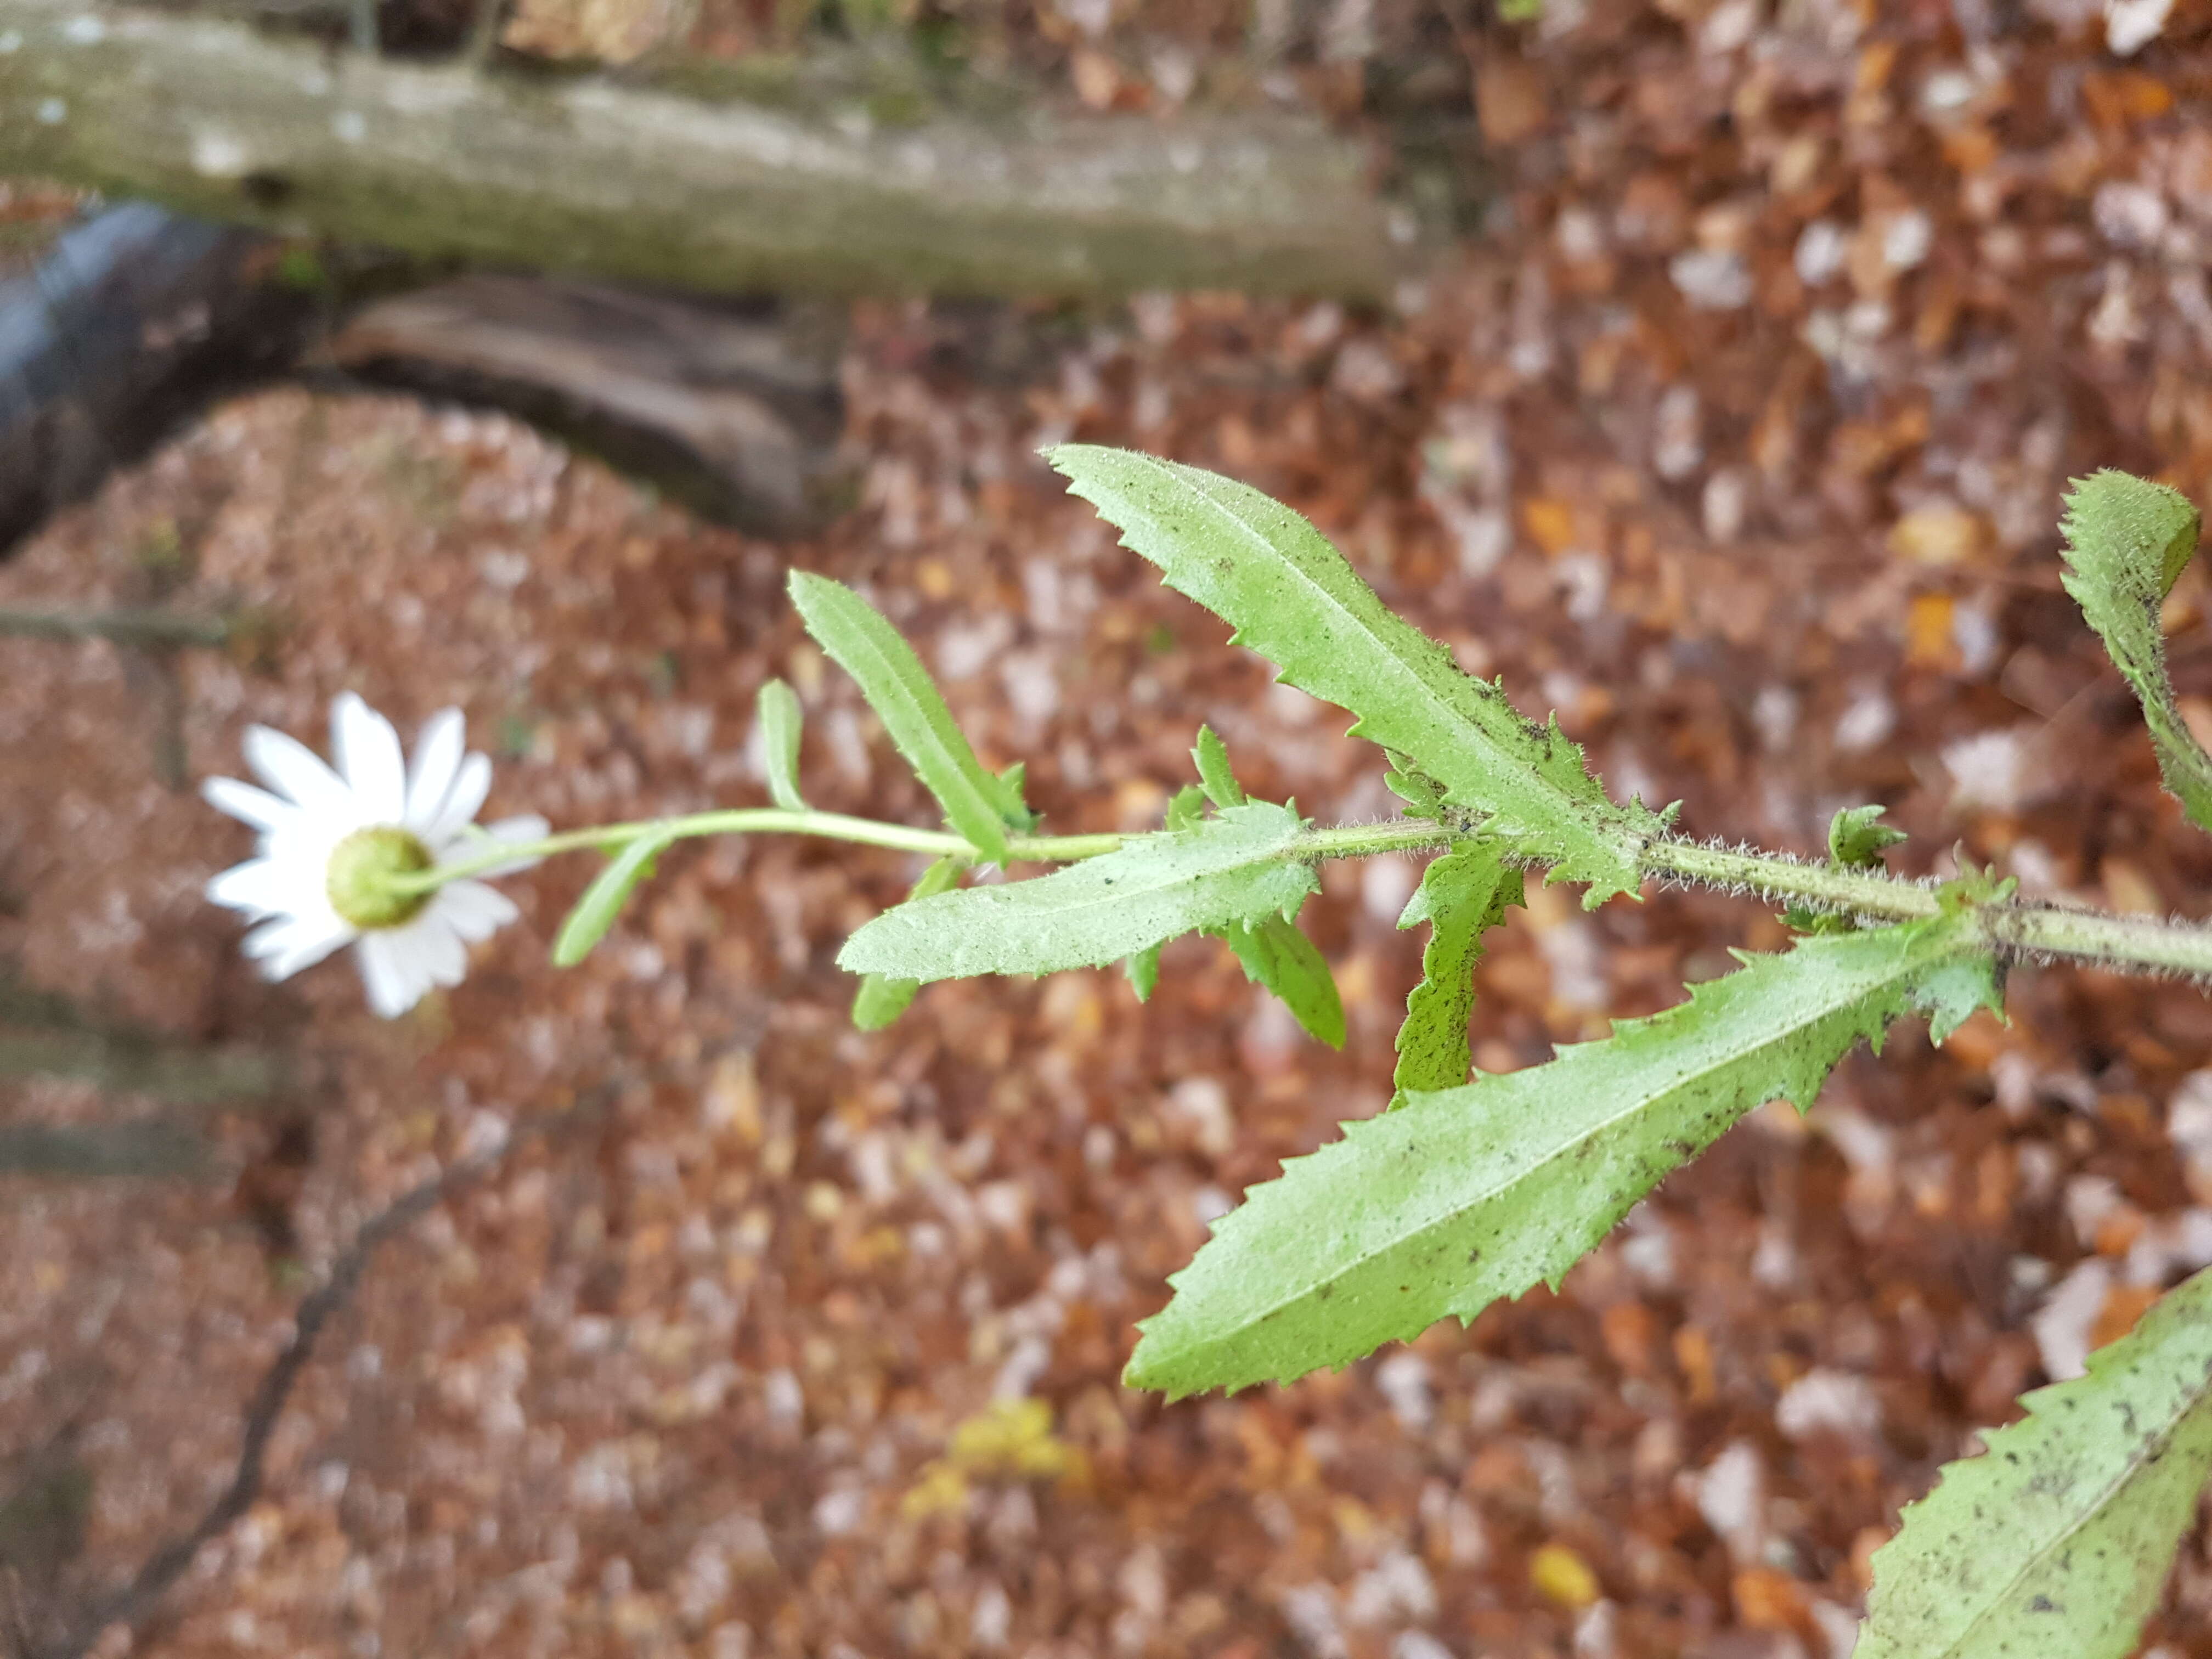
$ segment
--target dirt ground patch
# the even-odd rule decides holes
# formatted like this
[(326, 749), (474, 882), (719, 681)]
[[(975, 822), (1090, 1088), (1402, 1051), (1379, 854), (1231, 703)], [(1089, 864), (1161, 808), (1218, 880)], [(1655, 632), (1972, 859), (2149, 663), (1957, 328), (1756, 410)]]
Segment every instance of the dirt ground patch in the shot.
[[(988, 762), (1021, 760), (1055, 830), (1152, 825), (1211, 720), (1255, 789), (1328, 820), (1389, 812), (1373, 760), (1064, 496), (1033, 452), (1062, 437), (1133, 445), (1236, 474), (1314, 516), (1382, 592), (1534, 712), (1553, 705), (1618, 793), (1681, 802), (1686, 830), (1812, 852), (1836, 806), (1878, 799), (1911, 834), (1899, 868), (1997, 860), (2033, 890), (2202, 915), (2212, 854), (2164, 797), (2126, 695), (2057, 586), (2061, 481), (2106, 464), (2212, 484), (2211, 58), (2193, 24), (2123, 63), (2087, 16), (1941, 5), (1636, 8), (1600, 1), (1483, 49), (1500, 185), (1481, 239), (1383, 319), (1224, 298), (1149, 299), (1109, 319), (1031, 319), (1029, 368), (985, 372), (951, 313), (864, 310), (846, 368), (863, 505), (821, 541), (780, 548), (702, 528), (509, 421), (281, 389), (224, 408), (0, 568), (0, 603), (185, 600), (267, 612), (265, 653), (149, 663), (102, 645), (0, 641), (0, 953), (30, 984), (174, 1038), (281, 1054), (295, 1082), (268, 1107), (209, 1120), (215, 1173), (201, 1180), (0, 1182), (0, 1455), (16, 1502), (0, 1523), (27, 1628), (86, 1602), (188, 1523), (230, 1478), (240, 1408), (310, 1285), (368, 1215), (512, 1127), (590, 1104), (386, 1248), (279, 1422), (263, 1499), (195, 1565), (137, 1645), (145, 1653), (1210, 1654), (1839, 1656), (1895, 1512), (2029, 1386), (2212, 1253), (2212, 1009), (2196, 989), (2033, 968), (1940, 1054), (1915, 1027), (1844, 1066), (1808, 1121), (1769, 1108), (1674, 1180), (1562, 1286), (1296, 1388), (1164, 1407), (1116, 1384), (1139, 1319), (1235, 1194), (1388, 1098), (1391, 1036), (1419, 947), (1393, 929), (1413, 866), (1333, 867), (1309, 916), (1343, 984), (1352, 1035), (1341, 1057), (1307, 1042), (1213, 944), (1175, 947), (1148, 1007), (1111, 973), (934, 987), (887, 1033), (853, 1033), (836, 946), (916, 873), (899, 857), (767, 842), (679, 849), (627, 923), (580, 969), (546, 965), (550, 932), (588, 872), (572, 860), (509, 884), (526, 909), (457, 991), (386, 1026), (341, 963), (264, 988), (198, 888), (246, 844), (185, 781), (232, 772), (251, 720), (313, 738), (346, 687), (412, 726), (453, 702), (500, 764), (492, 806), (572, 824), (763, 799), (748, 741), (756, 688), (781, 674), (808, 707), (807, 785), (820, 805), (928, 821), (927, 802), (781, 596), (787, 563), (857, 582), (915, 638)], [(1477, 1063), (1522, 1066), (1783, 936), (1755, 902), (1666, 893), (1584, 916), (1553, 891), (1516, 915), (1480, 973)], [(155, 1111), (81, 1081), (0, 1090), (9, 1122), (83, 1124)], [(2212, 1561), (2191, 1538), (2151, 1644), (2212, 1654)], [(2212, 629), (2193, 574), (2167, 613), (2180, 691), (2212, 700)]]

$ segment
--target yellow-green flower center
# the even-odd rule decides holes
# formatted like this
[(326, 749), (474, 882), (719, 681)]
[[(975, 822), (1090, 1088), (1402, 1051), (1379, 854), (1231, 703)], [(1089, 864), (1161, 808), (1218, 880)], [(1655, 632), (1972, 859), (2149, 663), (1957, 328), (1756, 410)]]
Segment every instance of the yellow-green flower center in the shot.
[(434, 861), (420, 841), (408, 830), (392, 825), (360, 829), (342, 840), (332, 851), (327, 868), (326, 891), (332, 908), (343, 921), (356, 928), (368, 930), (396, 927), (413, 918), (428, 901), (430, 893), (396, 890), (390, 878), (428, 869)]

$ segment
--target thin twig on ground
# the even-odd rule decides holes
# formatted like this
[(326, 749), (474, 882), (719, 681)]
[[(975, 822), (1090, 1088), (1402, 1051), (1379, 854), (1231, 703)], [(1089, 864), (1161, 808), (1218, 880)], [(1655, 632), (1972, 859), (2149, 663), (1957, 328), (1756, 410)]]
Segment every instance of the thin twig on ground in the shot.
[(526, 1142), (561, 1133), (598, 1115), (613, 1096), (613, 1085), (604, 1085), (562, 1112), (517, 1127), (499, 1146), (457, 1162), (436, 1177), (407, 1192), (361, 1226), (350, 1244), (337, 1256), (324, 1282), (302, 1300), (295, 1315), (294, 1336), (266, 1370), (245, 1413), (241, 1442), (233, 1476), (222, 1492), (191, 1528), (155, 1550), (125, 1584), (96, 1604), (63, 1638), (39, 1652), (36, 1659), (82, 1659), (107, 1629), (122, 1623), (135, 1634), (204, 1546), (220, 1536), (248, 1510), (261, 1492), (268, 1449), (293, 1388), (310, 1360), (324, 1328), (348, 1305), (379, 1247), (453, 1195), (500, 1168), (513, 1152)]
[(0, 635), (64, 641), (94, 637), (144, 650), (188, 647), (220, 647), (229, 641), (237, 625), (233, 618), (181, 612), (157, 607), (130, 607), (100, 611), (77, 611), (0, 608)]

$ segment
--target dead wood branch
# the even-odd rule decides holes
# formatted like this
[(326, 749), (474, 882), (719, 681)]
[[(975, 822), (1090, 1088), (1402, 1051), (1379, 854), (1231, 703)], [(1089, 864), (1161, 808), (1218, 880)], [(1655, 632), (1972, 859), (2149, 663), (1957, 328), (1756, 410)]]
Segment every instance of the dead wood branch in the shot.
[(695, 97), (598, 78), (564, 79), (406, 64), (267, 37), (236, 22), (88, 6), (82, 0), (10, 0), (5, 21), (20, 45), (0, 57), (0, 171), (40, 174), (161, 202), (206, 217), (308, 230), (412, 253), (668, 284), (704, 293), (936, 293), (1086, 297), (1170, 287), (1376, 297), (1390, 289), (1398, 252), (1361, 148), (1306, 123), (1257, 117), (1178, 119), (938, 113), (904, 127), (874, 120), (860, 101), (744, 102)]

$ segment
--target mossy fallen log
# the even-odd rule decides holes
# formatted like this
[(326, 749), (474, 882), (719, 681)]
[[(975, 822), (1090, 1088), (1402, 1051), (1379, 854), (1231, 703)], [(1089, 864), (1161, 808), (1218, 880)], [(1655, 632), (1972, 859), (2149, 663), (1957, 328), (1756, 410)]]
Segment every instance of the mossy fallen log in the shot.
[(59, 0), (7, 0), (0, 30), (0, 173), (32, 173), (155, 201), (206, 218), (315, 233), (412, 254), (669, 285), (702, 293), (945, 294), (1097, 298), (1152, 289), (1214, 288), (1356, 298), (1387, 295), (1405, 258), (1362, 146), (1306, 122), (1259, 115), (1077, 118), (1020, 104), (998, 112), (923, 109), (896, 123), (828, 92), (744, 100), (617, 81), (399, 62), (264, 34), (241, 23)]

